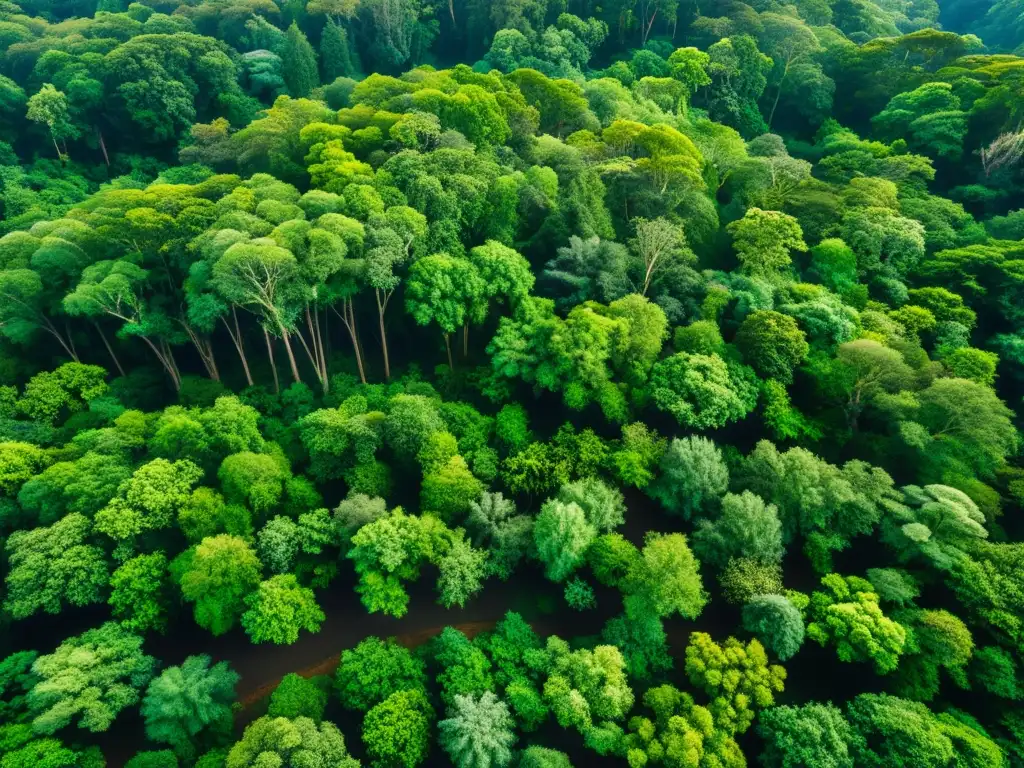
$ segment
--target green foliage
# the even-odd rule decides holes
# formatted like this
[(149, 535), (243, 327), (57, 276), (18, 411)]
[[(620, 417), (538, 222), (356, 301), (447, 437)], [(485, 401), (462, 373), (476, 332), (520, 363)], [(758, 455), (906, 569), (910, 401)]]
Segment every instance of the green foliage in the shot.
[(757, 398), (756, 377), (745, 367), (727, 363), (717, 355), (704, 355), (681, 352), (655, 363), (651, 376), (651, 398), (658, 408), (671, 414), (681, 426), (693, 429), (706, 429), (719, 427), (742, 418), (754, 407)]
[(232, 628), (245, 611), (245, 600), (260, 584), (260, 562), (248, 543), (238, 537), (221, 534), (204, 540), (198, 545), (182, 553), (171, 564), (171, 575), (179, 585), (185, 600), (195, 603), (194, 611), (196, 622), (216, 635), (222, 634)]
[(265, 764), (293, 768), (314, 764), (327, 764), (347, 768), (357, 768), (359, 762), (348, 754), (342, 734), (334, 724), (327, 722), (317, 724), (307, 717), (289, 718), (265, 716), (248, 725), (241, 739), (228, 752), (225, 763), (226, 768), (240, 768), (244, 766)]
[(711, 440), (696, 435), (681, 439), (673, 439), (661, 459), (659, 476), (649, 487), (649, 493), (668, 510), (682, 515), (687, 519), (696, 512), (711, 506), (728, 488), (729, 474), (720, 451)]
[(323, 678), (315, 681), (294, 673), (289, 673), (283, 677), (271, 695), (267, 713), (268, 717), (294, 719), (300, 717), (308, 718), (317, 723), (321, 722), (327, 703), (328, 695), (323, 685), (319, 684)]
[(564, 596), (567, 604), (575, 610), (589, 610), (595, 608), (597, 603), (592, 587), (586, 582), (577, 577), (572, 579), (565, 584)]
[(855, 577), (844, 577), (834, 573), (823, 577), (822, 582), (825, 591), (816, 591), (811, 595), (810, 614), (811, 620), (807, 627), (807, 636), (822, 645), (833, 643), (840, 659), (845, 662), (871, 661), (879, 674), (885, 674), (896, 669), (905, 646), (907, 634), (903, 626), (884, 615), (879, 605), (879, 598), (868, 581)]
[(745, 732), (753, 722), (756, 711), (772, 706), (775, 694), (783, 691), (786, 672), (780, 665), (769, 665), (763, 646), (755, 639), (745, 645), (731, 636), (721, 646), (705, 633), (692, 633), (686, 651), (685, 669), (690, 682), (703, 690), (712, 699), (709, 710), (719, 727), (731, 734)]
[(731, 559), (742, 556), (767, 564), (780, 562), (784, 553), (781, 524), (775, 507), (747, 490), (740, 494), (727, 494), (722, 497), (720, 514), (715, 520), (701, 519), (693, 536), (694, 548), (702, 560), (722, 569)]
[(832, 705), (812, 703), (800, 706), (777, 706), (762, 712), (758, 719), (758, 731), (766, 744), (761, 757), (764, 765), (774, 768), (853, 768), (854, 763), (850, 754), (854, 733), (840, 710)]
[(244, 599), (248, 608), (241, 618), (241, 624), (254, 643), (271, 642), (278, 644), (292, 644), (298, 641), (299, 631), (318, 632), (325, 616), (317, 604), (312, 590), (301, 586), (293, 574), (275, 576), (259, 584), (258, 588)]
[(781, 595), (759, 595), (752, 598), (743, 608), (742, 620), (744, 629), (752, 633), (762, 642), (764, 646), (781, 660), (786, 661), (796, 654), (803, 642), (805, 633), (803, 618), (799, 609), (788, 599)]
[(124, 563), (111, 574), (110, 581), (111, 593), (108, 601), (113, 615), (131, 632), (142, 633), (152, 630), (163, 632), (167, 629), (170, 600), (168, 562), (163, 552), (149, 555), (140, 555)]
[(207, 729), (216, 729), (227, 733), (232, 723), (232, 708), (238, 676), (225, 661), (211, 664), (210, 656), (190, 656), (179, 666), (168, 667), (150, 682), (141, 706), (147, 738), (155, 742), (168, 744), (179, 754), (188, 756), (192, 755), (192, 746), (198, 734)]
[(92, 523), (82, 514), (72, 513), (47, 528), (36, 528), (30, 531), (15, 531), (6, 542), (10, 570), (6, 578), (7, 592), (4, 607), (15, 618), (25, 618), (41, 610), (53, 614), (59, 613), (65, 605), (82, 606), (101, 601), (109, 578), (107, 562), (100, 548), (87, 543)]
[(335, 679), (335, 686), (344, 707), (364, 711), (382, 702), (393, 693), (405, 690), (417, 690), (425, 688), (426, 679), (424, 664), (392, 639), (384, 641), (371, 637), (359, 643), (354, 649), (343, 651)]
[(439, 742), (459, 768), (487, 768), (491, 766), (506, 766), (511, 762), (513, 745), (516, 738), (513, 728), (514, 724), (507, 705), (488, 690), (477, 699), (469, 696), (456, 695), (449, 711), (449, 718), (438, 722)]
[(402, 690), (394, 693), (368, 711), (363, 723), (362, 738), (373, 765), (379, 768), (413, 768), (424, 760), (428, 752), (431, 725), (435, 714), (423, 690)]
[(112, 621), (67, 639), (51, 654), (38, 657), (31, 668), (38, 679), (28, 694), (28, 705), (33, 717), (33, 727), (37, 733), (51, 735), (72, 724), (92, 732), (106, 731), (121, 711), (138, 703), (141, 690), (152, 677), (156, 666), (156, 660), (142, 653), (142, 640)]
[(694, 618), (700, 614), (707, 602), (708, 596), (703, 587), (699, 571), (699, 562), (693, 555), (683, 534), (664, 534), (648, 533), (640, 556), (634, 561), (622, 587), (623, 591), (627, 596), (625, 600), (627, 614), (638, 618), (648, 611), (659, 617), (667, 617), (678, 613), (685, 618)]
[(533, 529), (534, 543), (538, 557), (545, 567), (545, 576), (554, 581), (563, 581), (582, 563), (586, 550), (597, 534), (596, 528), (590, 524), (584, 511), (578, 504), (554, 499), (545, 503), (537, 517)]

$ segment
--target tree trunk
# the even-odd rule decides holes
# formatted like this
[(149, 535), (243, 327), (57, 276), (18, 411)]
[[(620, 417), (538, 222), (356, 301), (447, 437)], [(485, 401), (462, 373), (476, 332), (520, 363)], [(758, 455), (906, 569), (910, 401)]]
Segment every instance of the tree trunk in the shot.
[(97, 322), (93, 321), (93, 324), (97, 331), (103, 343), (121, 376), (124, 377), (126, 374), (105, 334), (100, 326)]
[(97, 128), (96, 130), (100, 147), (105, 160), (105, 162), (108, 168), (110, 167), (110, 162), (109, 157), (103, 136), (100, 130)]
[(454, 371), (454, 368), (449, 335), (448, 333), (443, 333), (447, 354), (450, 370)]
[(243, 368), (248, 386), (253, 386), (254, 384), (245, 353), (238, 321), (236, 308), (232, 305), (232, 312), (234, 323), (234, 331), (225, 318), (221, 318), (236, 349), (239, 355)]
[(139, 336), (151, 349), (159, 361), (165, 369), (171, 380), (176, 392), (180, 392), (181, 384), (178, 372), (172, 360), (167, 357), (153, 342), (152, 340), (145, 336)]
[(468, 344), (469, 324), (468, 320), (464, 323), (463, 332), (463, 354), (464, 358), (468, 356)]
[(264, 328), (263, 328), (269, 360), (272, 368), (275, 389), (275, 393), (280, 393), (280, 384), (272, 347), (272, 341), (268, 331)]
[(278, 326), (281, 333), (293, 378), (296, 383), (301, 383), (301, 377), (298, 370), (296, 361), (287, 331), (280, 322)]
[(361, 382), (366, 384), (366, 378), (358, 336), (355, 324), (354, 307), (354, 303), (353, 299), (342, 299), (342, 312), (339, 313), (336, 309), (332, 308), (335, 314), (339, 316), (349, 334), (356, 358), (357, 366)]
[(384, 364), (385, 380), (390, 382), (390, 367), (385, 327), (384, 322), (384, 314), (386, 310), (387, 301), (381, 302), (380, 291), (375, 289), (375, 293), (378, 307), (379, 324)]

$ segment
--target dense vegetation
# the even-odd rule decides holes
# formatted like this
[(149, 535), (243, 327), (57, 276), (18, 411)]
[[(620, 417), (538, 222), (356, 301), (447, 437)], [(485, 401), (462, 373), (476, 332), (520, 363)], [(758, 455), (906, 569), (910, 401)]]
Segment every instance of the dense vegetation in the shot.
[[(1024, 767), (1024, 470), (1018, 459), (1024, 349), (1024, 14), (1022, 0), (612, 0), (600, 5), (582, 0), (142, 0), (3, 0), (0, 4), (0, 419), (3, 654), (0, 664), (0, 768), (129, 765), (135, 768), (419, 766), (566, 768), (603, 762), (673, 768)], [(366, 612), (391, 616), (398, 635), (422, 579), (434, 586), (440, 620), (431, 640), (414, 647), (374, 635), (344, 649), (333, 676), (285, 675), (266, 702), (241, 708), (232, 661), (199, 653), (169, 664), (151, 651), (162, 636), (201, 651), (203, 638), (233, 633), (278, 654), (325, 623), (324, 595), (346, 587), (354, 624)], [(523, 606), (477, 635), (448, 625), (500, 580), (521, 591)], [(656, 510), (653, 531), (630, 523), (642, 507)], [(575, 616), (596, 618), (599, 633), (578, 637)], [(565, 630), (542, 634), (533, 619), (546, 613)], [(126, 756), (102, 739), (116, 728)]]

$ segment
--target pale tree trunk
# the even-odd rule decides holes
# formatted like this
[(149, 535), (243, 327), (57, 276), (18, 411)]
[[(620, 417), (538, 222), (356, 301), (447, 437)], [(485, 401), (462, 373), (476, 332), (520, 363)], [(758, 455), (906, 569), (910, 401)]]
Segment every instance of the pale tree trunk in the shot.
[(354, 309), (354, 299), (342, 299), (342, 313), (332, 307), (332, 311), (340, 318), (349, 334), (354, 351), (358, 370), (361, 382), (365, 385), (366, 381), (365, 371), (355, 322)]
[(172, 357), (169, 357), (162, 349), (165, 343), (161, 342), (161, 347), (158, 347), (152, 340), (145, 336), (139, 336), (149, 347), (163, 367), (171, 380), (176, 392), (180, 390), (181, 386), (180, 375), (174, 362)]
[(245, 353), (242, 338), (238, 321), (236, 308), (232, 305), (232, 312), (234, 324), (234, 330), (224, 317), (221, 318), (233, 343), (240, 358), (243, 368), (248, 386), (253, 386), (254, 384), (247, 359)]
[(272, 347), (272, 341), (269, 332), (264, 328), (263, 328), (269, 360), (272, 368), (275, 389), (275, 393), (280, 393), (280, 384)]
[(324, 393), (328, 392), (329, 385), (326, 373), (326, 363), (323, 357), (321, 343), (318, 337), (319, 322), (315, 322), (307, 304), (305, 314), (308, 328), (310, 332), (312, 348), (307, 343), (304, 336), (297, 330), (295, 335), (299, 340), (310, 361), (314, 368), (318, 380)]
[(378, 307), (379, 327), (381, 336), (381, 340), (384, 364), (385, 380), (390, 382), (390, 368), (388, 351), (384, 318), (390, 294), (385, 295), (384, 301), (381, 298), (381, 292), (375, 288), (375, 293)]
[(444, 332), (443, 335), (446, 347), (447, 354), (450, 370), (454, 370), (453, 360), (450, 342), (450, 337), (448, 333)]
[(297, 363), (294, 354), (290, 341), (288, 331), (279, 322), (278, 326), (281, 333), (293, 378), (296, 383), (301, 383), (302, 380), (297, 367)]
[(93, 324), (99, 335), (104, 345), (115, 365), (120, 375), (124, 377), (126, 374), (115, 352), (98, 322), (93, 321)]
[(103, 136), (98, 127), (96, 130), (98, 138), (99, 145), (105, 160), (105, 162), (108, 168), (110, 167), (110, 162), (108, 153)]

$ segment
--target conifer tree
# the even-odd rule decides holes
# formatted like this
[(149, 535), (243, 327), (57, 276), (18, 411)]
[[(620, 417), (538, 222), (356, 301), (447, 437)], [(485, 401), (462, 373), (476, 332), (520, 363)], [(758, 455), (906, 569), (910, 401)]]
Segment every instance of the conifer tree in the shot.
[(330, 83), (340, 76), (350, 77), (354, 75), (355, 69), (347, 31), (330, 19), (325, 24), (322, 32), (320, 44), (320, 56), (323, 69), (323, 83)]
[(313, 89), (319, 85), (319, 81), (316, 54), (305, 35), (297, 25), (293, 22), (287, 31), (282, 52), (283, 68), (283, 74), (289, 93), (294, 97), (308, 97)]

